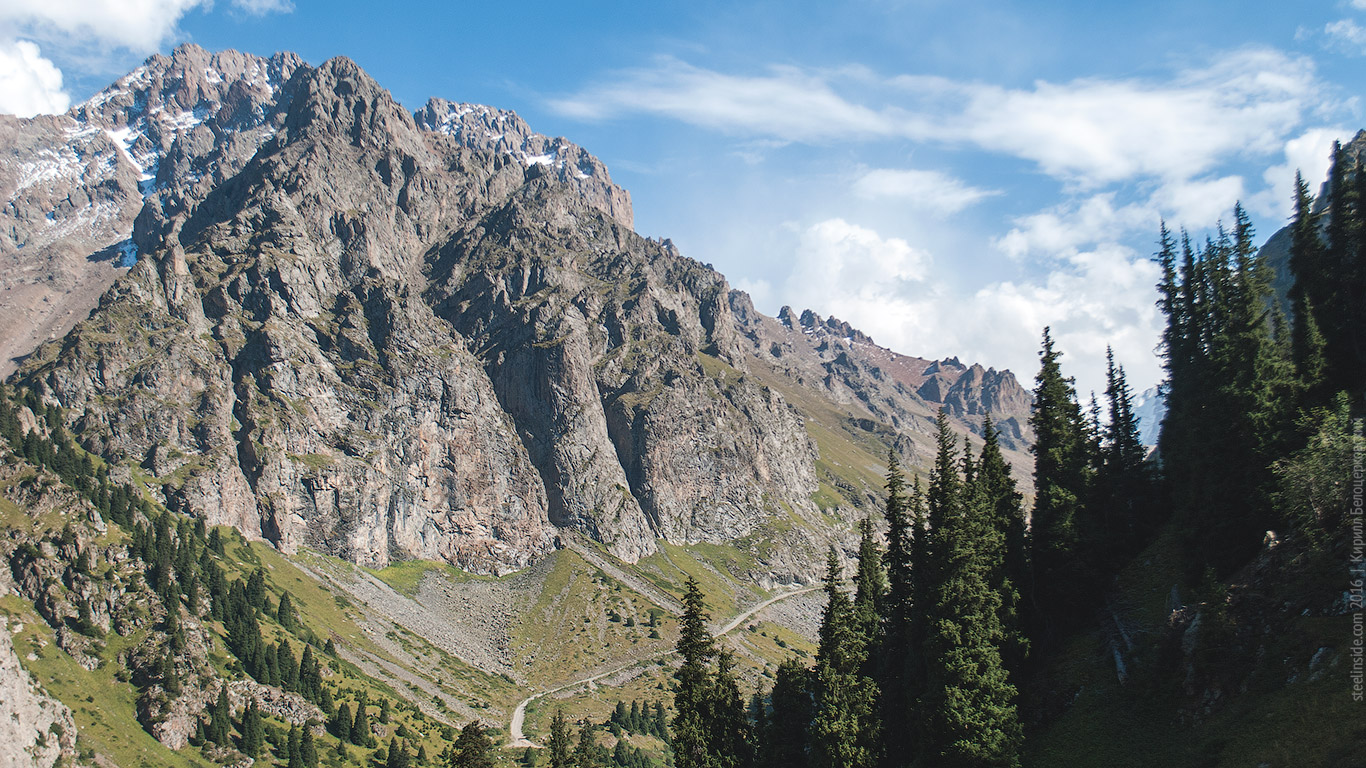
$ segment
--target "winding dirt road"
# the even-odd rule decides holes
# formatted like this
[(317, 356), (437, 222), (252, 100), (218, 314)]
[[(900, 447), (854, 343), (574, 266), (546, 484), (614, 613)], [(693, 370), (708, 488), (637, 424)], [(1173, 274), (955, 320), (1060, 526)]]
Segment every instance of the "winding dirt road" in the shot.
[[(617, 673), (636, 665), (674, 654), (676, 650), (668, 649), (642, 659), (636, 659), (599, 673), (533, 694), (519, 703), (513, 713), (509, 728), (510, 741), (507, 748), (541, 747), (525, 737), (523, 731), (527, 706), (536, 699), (582, 686), (590, 685), (603, 678)], [(757, 613), (775, 602), (816, 590), (820, 586), (811, 586), (782, 593), (769, 598), (755, 605), (731, 619), (728, 623), (712, 633), (719, 638), (731, 632)]]

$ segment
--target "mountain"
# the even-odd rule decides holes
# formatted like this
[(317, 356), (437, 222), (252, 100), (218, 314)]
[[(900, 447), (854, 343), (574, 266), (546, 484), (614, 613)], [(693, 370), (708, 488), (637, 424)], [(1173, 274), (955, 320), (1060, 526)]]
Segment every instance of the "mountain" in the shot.
[[(989, 413), (1002, 429), (1015, 466), (1024, 468), (1029, 396), (1009, 372), (897, 355), (846, 324), (812, 313), (768, 319), (715, 271), (633, 231), (630, 198), (599, 160), (566, 140), (537, 135), (512, 112), (434, 99), (412, 114), (352, 61), (336, 58), (315, 68), (286, 53), (267, 59), (183, 46), (148, 63), (66, 115), (8, 122), (31, 149), (12, 157), (66, 157), (51, 169), (12, 161), (8, 262), (43, 259), (56, 278), (24, 288), (77, 316), (90, 294), (60, 289), (71, 282), (101, 285), (117, 273), (90, 253), (113, 247), (134, 262), (69, 333), (26, 356), (15, 381), (64, 409), (70, 430), (121, 479), (137, 480), (170, 509), (269, 540), (287, 553), (304, 547), (379, 568), (396, 559), (441, 560), (484, 574), (519, 570), (554, 548), (561, 531), (578, 531), (629, 563), (658, 550), (659, 542), (737, 544), (758, 554), (752, 579), (812, 579), (824, 542), (848, 537), (849, 521), (876, 512), (886, 451), (894, 445), (911, 468), (926, 466), (933, 414), (942, 405), (968, 433)], [(35, 316), (5, 340), (16, 353), (61, 318)], [(97, 191), (107, 196), (83, 208), (45, 207)], [(42, 240), (47, 225), (70, 234)]]
[(1134, 415), (1138, 423), (1140, 443), (1145, 446), (1152, 447), (1157, 445), (1157, 441), (1160, 433), (1162, 421), (1167, 413), (1165, 396), (1159, 387), (1152, 387), (1144, 391), (1134, 398), (1133, 407)]
[(237, 173), (279, 127), (293, 92), (285, 86), (302, 63), (296, 55), (284, 53), (267, 60), (230, 51), (211, 55), (198, 47), (185, 46), (169, 57), (157, 56), (68, 113), (23, 119), (0, 115), (0, 192), (8, 201), (0, 216), (0, 287), (0, 376), (14, 371), (15, 359), (31, 351), (40, 342), (63, 336), (75, 322), (85, 318), (103, 292), (148, 243), (130, 240), (136, 218), (143, 212), (177, 212), (198, 204), (208, 191)]

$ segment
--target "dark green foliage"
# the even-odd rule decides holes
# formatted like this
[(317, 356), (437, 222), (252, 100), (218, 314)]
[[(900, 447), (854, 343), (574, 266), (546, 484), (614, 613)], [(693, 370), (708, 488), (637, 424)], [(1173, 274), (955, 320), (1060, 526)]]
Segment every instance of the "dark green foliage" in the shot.
[(281, 627), (288, 631), (294, 631), (296, 628), (297, 617), (290, 594), (287, 590), (281, 597), (277, 610), (277, 620)]
[(240, 728), (241, 738), (239, 744), (239, 750), (250, 757), (254, 758), (260, 755), (264, 742), (264, 724), (260, 710), (254, 698), (245, 709)]
[[(1293, 410), (1302, 388), (1295, 373), (1291, 340), (1273, 302), (1269, 267), (1254, 252), (1251, 227), (1241, 207), (1236, 207), (1233, 232), (1223, 229), (1197, 253), (1183, 237), (1180, 270), (1175, 267), (1174, 245), (1166, 235), (1159, 260), (1165, 264), (1161, 306), (1168, 316), (1163, 348), (1168, 376), (1168, 410), (1159, 444), (1168, 487), (1184, 536), (1188, 572), (1192, 577), (1211, 565), (1222, 575), (1242, 564), (1257, 550), (1264, 531), (1279, 523), (1271, 499), (1270, 462), (1288, 448), (1293, 432)], [(1299, 264), (1317, 259), (1313, 244), (1302, 239), (1291, 256)], [(1314, 303), (1312, 281), (1291, 298), (1297, 312)]]
[(572, 754), (572, 763), (575, 768), (604, 768), (609, 758), (605, 750), (596, 743), (594, 736), (594, 730), (591, 724), (586, 723), (580, 727), (578, 742)]
[(391, 737), (385, 764), (385, 768), (410, 768), (411, 764), (411, 757), (408, 752), (405, 745), (399, 741), (398, 736)]
[(299, 730), (297, 725), (291, 725), (286, 742), (285, 755), (287, 768), (303, 768), (303, 763)]
[(662, 739), (667, 739), (667, 727), (661, 702), (643, 703), (633, 700), (629, 708), (624, 701), (618, 701), (608, 721), (608, 725), (615, 726), (621, 731), (655, 736)]
[(997, 431), (988, 415), (983, 422), (984, 445), (976, 466), (973, 488), (973, 502), (981, 513), (986, 515), (993, 530), (984, 542), (990, 546), (983, 554), (987, 561), (989, 586), (1001, 600), (1000, 620), (1003, 634), (1001, 649), (1003, 660), (1013, 677), (1020, 676), (1029, 653), (1028, 624), (1020, 589), (1029, 579), (1028, 540), (1022, 499), (1000, 448)]
[(779, 666), (770, 698), (771, 709), (763, 735), (758, 763), (764, 768), (799, 768), (808, 765), (809, 741), (809, 730), (813, 715), (809, 672), (793, 658), (789, 658)]
[(883, 565), (883, 559), (871, 518), (866, 518), (859, 523), (860, 542), (855, 583), (855, 597), (852, 617), (855, 629), (861, 636), (862, 641), (870, 650), (879, 646), (882, 640), (882, 617), (884, 613), (888, 587), (887, 577)]
[[(1090, 495), (1092, 462), (1086, 430), (1071, 379), (1063, 376), (1059, 361), (1062, 354), (1054, 349), (1049, 329), (1045, 327), (1031, 425), (1035, 431), (1035, 441), (1031, 449), (1035, 459), (1035, 499), (1031, 529), (1031, 556), (1033, 568), (1034, 603), (1038, 606), (1038, 637), (1048, 640), (1077, 622), (1095, 600), (1094, 579), (1079, 554), (1085, 511), (1084, 504)], [(931, 499), (937, 492), (931, 487)]]
[(858, 768), (875, 765), (879, 757), (880, 724), (877, 717), (878, 692), (874, 681), (864, 673), (867, 662), (868, 643), (854, 606), (842, 591), (839, 561), (833, 546), (828, 553), (825, 587), (827, 603), (820, 630), (820, 642), (813, 679), (815, 710), (811, 727), (811, 764), (823, 768)]
[(463, 727), (454, 745), (450, 768), (492, 768), (493, 764), (494, 745), (487, 735), (482, 725), (477, 721), (472, 721)]
[(346, 742), (352, 741), (351, 737), (352, 729), (352, 717), (349, 705), (344, 702), (338, 706), (334, 715), (328, 725), (329, 731), (341, 741)]
[(210, 721), (206, 731), (206, 738), (213, 743), (223, 746), (228, 746), (231, 726), (229, 703), (227, 696), (226, 685), (220, 685), (216, 702), (210, 709)]
[(558, 709), (552, 719), (549, 739), (547, 745), (547, 750), (550, 768), (573, 768), (573, 745), (569, 728), (562, 709)]
[(676, 688), (671, 738), (676, 764), (681, 768), (744, 768), (752, 763), (752, 736), (733, 670), (733, 663), (728, 654), (718, 652), (706, 625), (707, 617), (699, 584), (690, 577), (687, 582), (677, 650), (683, 661), (675, 674)]
[(169, 695), (176, 696), (181, 692), (181, 684), (175, 669), (174, 657), (170, 654), (164, 654), (158, 662), (158, 679), (162, 687)]
[(300, 758), (303, 768), (318, 768), (318, 754), (312, 730), (310, 726), (306, 726), (300, 730), (302, 731), (299, 741), (299, 750)]
[(376, 742), (371, 729), (370, 720), (367, 711), (366, 702), (363, 700), (358, 702), (350, 733), (351, 743), (364, 747), (374, 747)]
[[(974, 482), (966, 485), (956, 475), (954, 445), (945, 422), (941, 417), (939, 447), (927, 502), (930, 508), (939, 510), (939, 525), (933, 537), (934, 576), (928, 595), (925, 647), (926, 677), (920, 705), (925, 723), (925, 742), (917, 748), (931, 764), (950, 766), (1017, 766), (1023, 736), (1015, 706), (1016, 689), (1009, 683), (1000, 652), (1007, 639), (1001, 625), (1002, 599), (992, 583), (994, 574), (1001, 566), (1005, 545), (995, 519), (994, 500), (980, 489), (981, 472), (974, 472)], [(952, 479), (938, 476), (940, 472), (955, 472)]]
[(1339, 393), (1331, 408), (1319, 408), (1305, 414), (1300, 421), (1300, 432), (1309, 436), (1306, 445), (1275, 463), (1274, 468), (1278, 483), (1276, 504), (1317, 549), (1331, 550), (1333, 542), (1347, 541), (1350, 535), (1351, 471), (1354, 452), (1366, 452), (1366, 445), (1359, 434), (1354, 435), (1350, 399), (1346, 393)]

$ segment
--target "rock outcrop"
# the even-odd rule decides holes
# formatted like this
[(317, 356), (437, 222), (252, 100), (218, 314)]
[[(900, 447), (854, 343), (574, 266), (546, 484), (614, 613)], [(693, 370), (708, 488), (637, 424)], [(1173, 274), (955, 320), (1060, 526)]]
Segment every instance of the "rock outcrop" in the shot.
[(275, 132), (291, 97), (288, 81), (302, 60), (289, 53), (265, 59), (231, 51), (213, 54), (187, 44), (168, 57), (157, 56), (65, 115), (46, 115), (28, 119), (0, 116), (0, 192), (8, 201), (0, 218), (0, 376), (13, 371), (17, 359), (48, 338), (59, 338), (94, 307), (99, 296), (148, 244), (131, 238), (138, 216), (169, 216), (192, 205), (243, 167), (264, 140)]
[(59, 761), (75, 759), (76, 727), (71, 712), (65, 705), (47, 695), (22, 665), (13, 646), (9, 621), (0, 622), (0, 702), (5, 716), (0, 717), (0, 768), (54, 767)]

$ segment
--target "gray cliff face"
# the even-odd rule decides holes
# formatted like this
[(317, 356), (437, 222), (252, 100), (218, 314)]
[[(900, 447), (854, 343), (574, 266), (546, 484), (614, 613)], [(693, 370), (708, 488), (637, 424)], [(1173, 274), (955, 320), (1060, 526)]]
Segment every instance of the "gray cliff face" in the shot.
[(0, 375), (14, 370), (14, 361), (45, 339), (59, 337), (90, 312), (100, 295), (148, 243), (132, 236), (139, 214), (157, 219), (186, 209), (239, 170), (276, 129), (289, 100), (288, 80), (302, 62), (293, 54), (280, 54), (268, 60), (231, 51), (213, 55), (195, 46), (181, 46), (170, 57), (156, 56), (88, 101), (61, 115), (24, 119), (0, 116), (0, 193), (10, 201), (0, 213), (0, 315), (8, 319), (0, 331)]
[[(545, 517), (545, 491), (481, 367), (451, 327), (436, 320), (421, 298), (422, 256), (432, 239), (459, 225), (501, 186), (496, 172), (483, 172), (487, 159), (466, 151), (441, 153), (430, 148), (410, 117), (350, 61), (337, 60), (303, 74), (280, 131), (237, 176), (216, 188), (188, 213), (165, 222), (159, 246), (110, 291), (89, 321), (78, 326), (51, 361), (34, 372), (52, 397), (83, 416), (79, 427), (99, 453), (157, 476), (173, 508), (270, 539), (288, 551), (304, 544), (371, 565), (385, 565), (393, 555), (442, 559), (485, 573), (522, 567), (553, 544), (553, 531)], [(469, 174), (448, 173), (450, 166), (471, 166)]]
[[(89, 318), (24, 362), (20, 378), (66, 411), (84, 446), (111, 461), (116, 477), (149, 477), (171, 508), (269, 540), (286, 551), (305, 546), (377, 567), (399, 558), (439, 559), (479, 573), (520, 569), (553, 547), (560, 527), (583, 532), (628, 562), (653, 553), (660, 539), (674, 543), (739, 542), (762, 555), (773, 580), (815, 577), (824, 543), (844, 535), (812, 501), (821, 480), (807, 416), (788, 403), (788, 395), (842, 405), (869, 418), (860, 429), (915, 459), (918, 442), (941, 404), (968, 427), (987, 411), (1007, 423), (1029, 400), (1008, 372), (941, 365), (892, 353), (838, 319), (763, 317), (716, 272), (632, 231), (630, 201), (598, 160), (567, 141), (536, 135), (513, 113), (434, 100), (413, 116), (351, 61), (337, 58), (313, 69), (284, 54), (267, 61), (182, 47), (170, 60), (158, 58), (79, 110), (118, 103), (125, 126), (142, 134), (123, 151), (147, 175), (132, 240), (143, 257), (106, 292)], [(155, 102), (164, 113), (196, 115), (210, 85), (229, 95), (188, 134), (157, 133), (146, 118)], [(874, 510), (875, 493), (860, 491), (846, 517)], [(160, 97), (137, 90), (152, 82)]]

